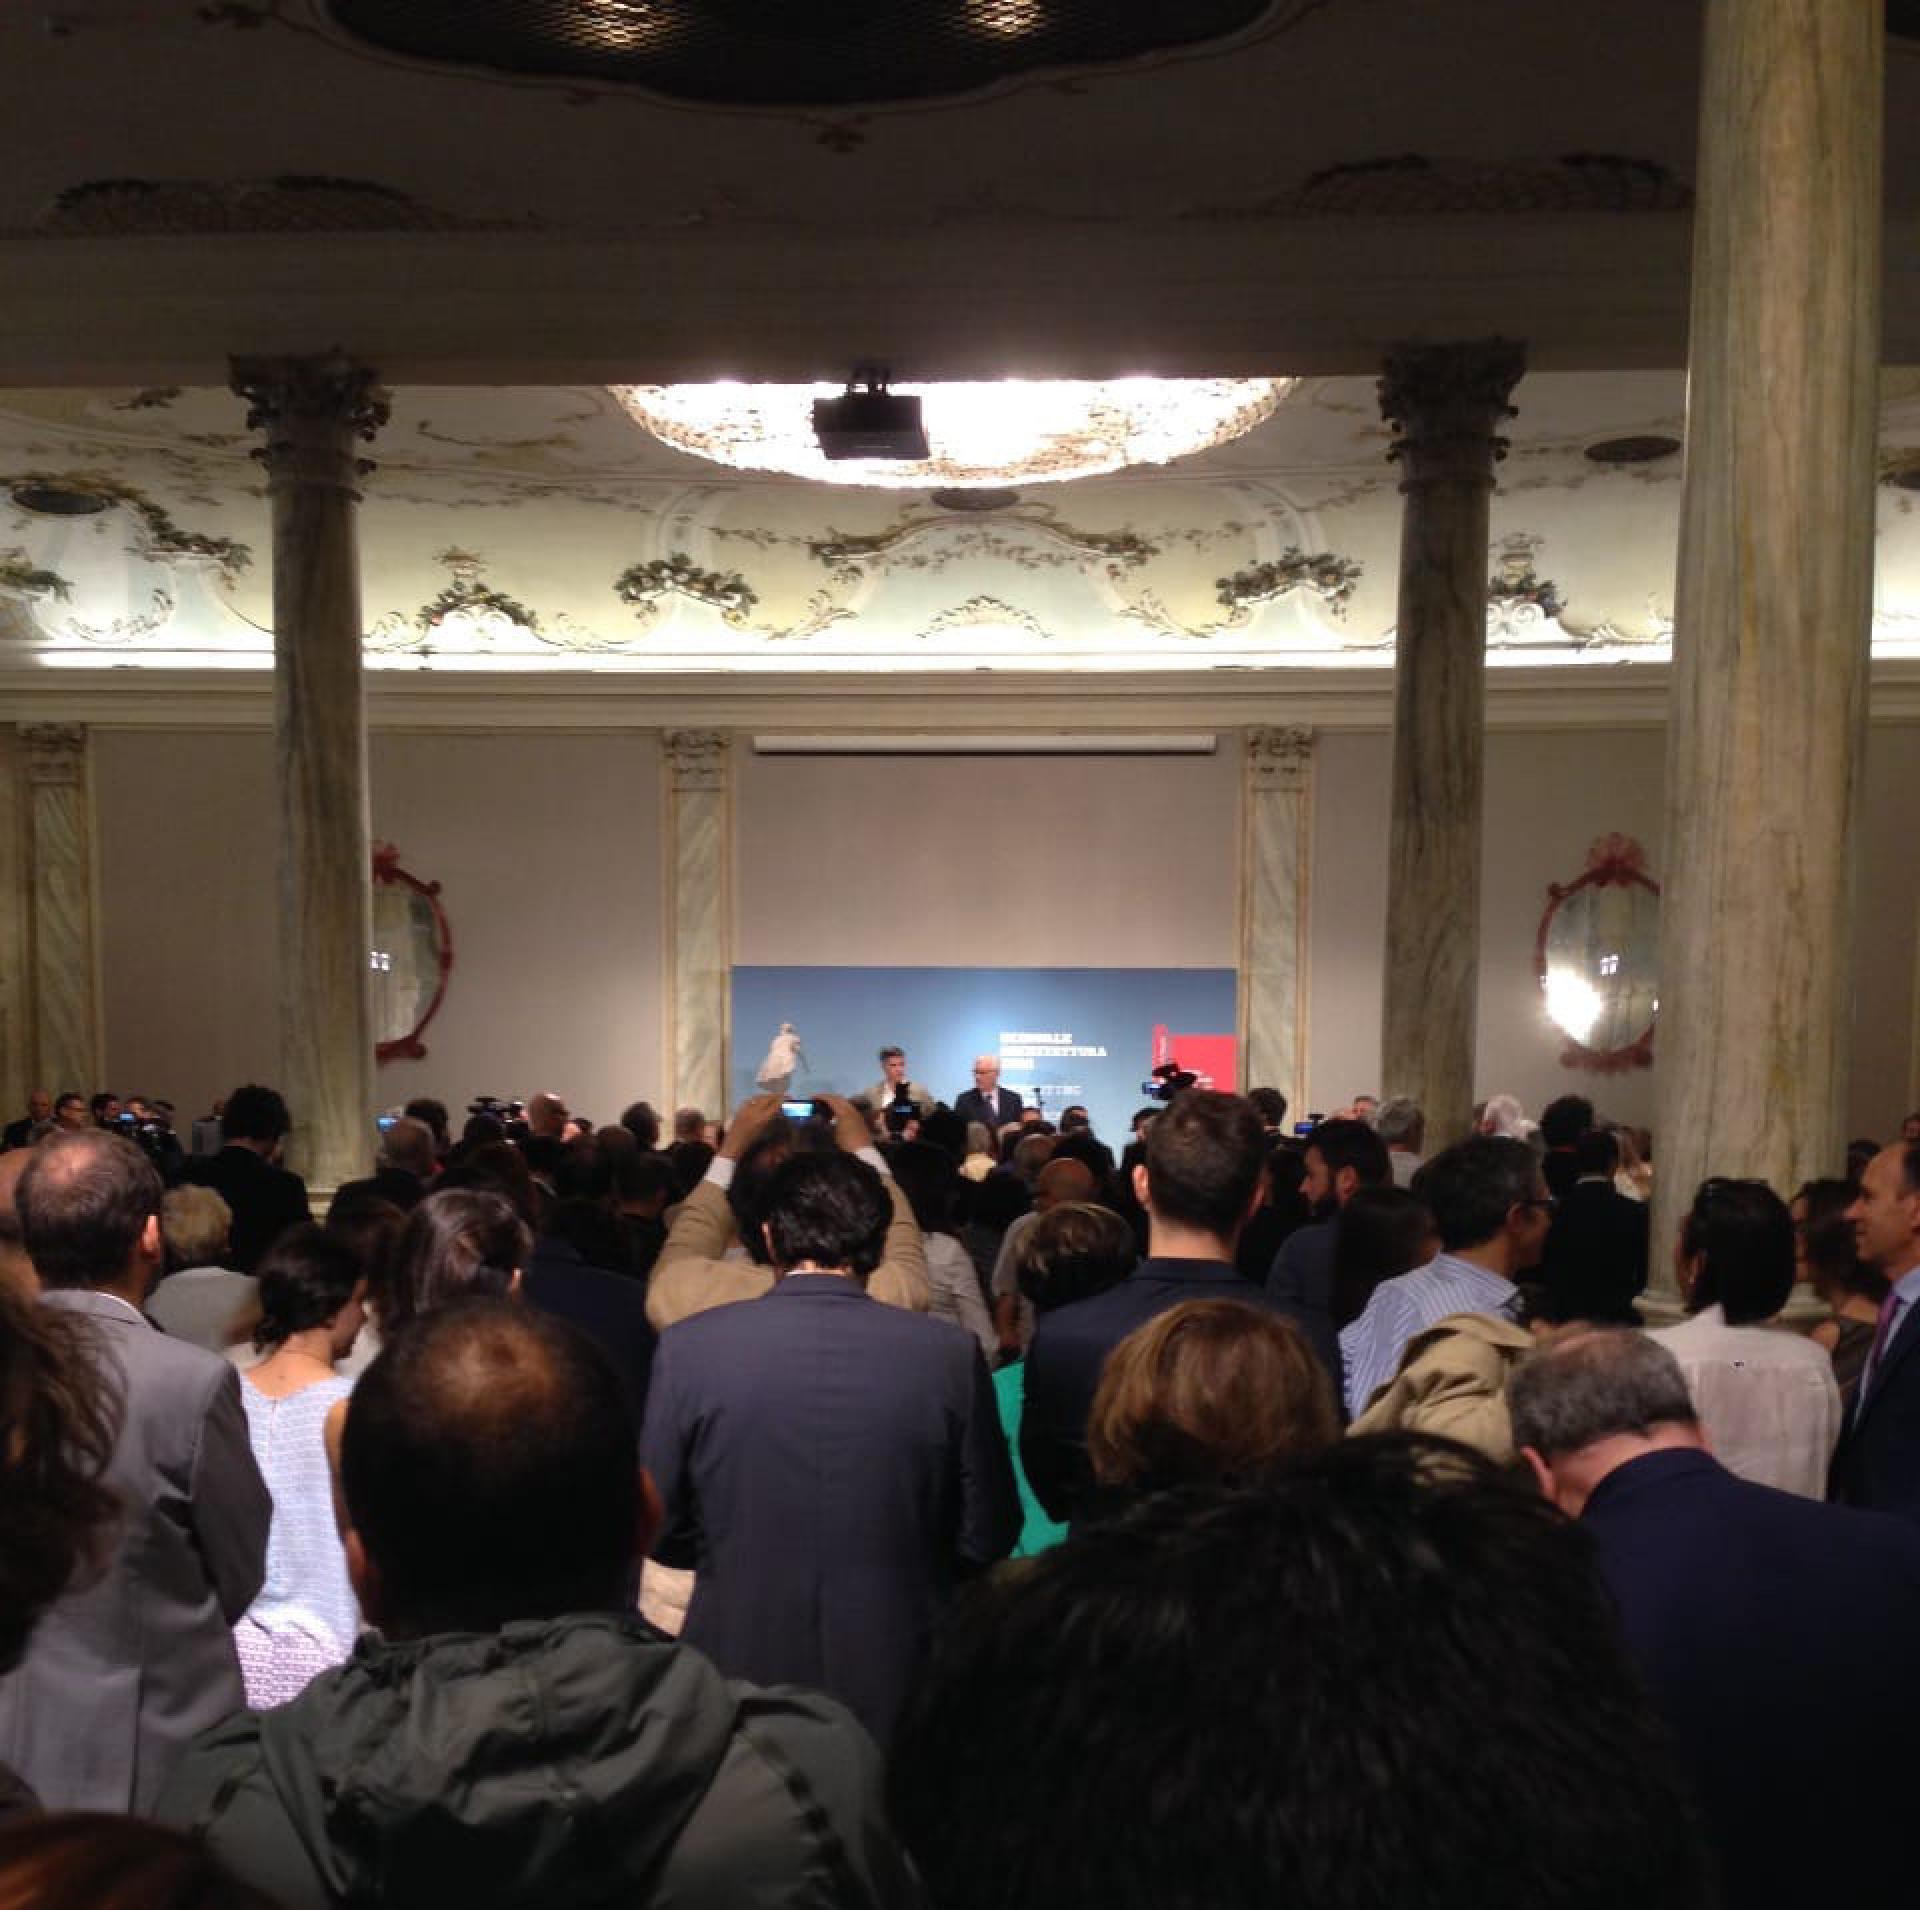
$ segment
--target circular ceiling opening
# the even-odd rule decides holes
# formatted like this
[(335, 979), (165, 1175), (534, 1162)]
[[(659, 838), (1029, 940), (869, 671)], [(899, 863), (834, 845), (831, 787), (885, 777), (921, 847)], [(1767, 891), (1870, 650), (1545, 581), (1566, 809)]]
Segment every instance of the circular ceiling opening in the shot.
[(65, 517), (97, 514), (109, 509), (110, 500), (94, 492), (70, 488), (49, 482), (29, 481), (14, 485), (8, 495), (16, 507), (34, 514)]
[(1669, 457), (1683, 450), (1682, 440), (1666, 435), (1643, 434), (1626, 436), (1594, 442), (1586, 447), (1584, 454), (1589, 460), (1602, 464), (1621, 465), (1650, 463)]

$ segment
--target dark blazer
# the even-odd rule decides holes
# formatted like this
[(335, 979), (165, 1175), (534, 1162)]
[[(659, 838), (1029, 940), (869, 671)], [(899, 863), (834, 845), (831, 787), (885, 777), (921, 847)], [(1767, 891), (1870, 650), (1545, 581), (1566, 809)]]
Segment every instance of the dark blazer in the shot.
[(1856, 1388), (1851, 1411), (1843, 1427), (1830, 1472), (1830, 1497), (1840, 1504), (1888, 1512), (1920, 1522), (1920, 1305), (1908, 1305), (1897, 1330), (1884, 1349), (1880, 1365), (1864, 1395)]
[(47, 1293), (42, 1304), (86, 1317), (125, 1411), (106, 1479), (127, 1508), (101, 1575), (70, 1590), (39, 1620), (20, 1665), (0, 1681), (0, 1760), (33, 1786), (46, 1808), (149, 1813), (172, 1767), (193, 1737), (244, 1706), (245, 1697), (231, 1630), (263, 1584), (271, 1502), (253, 1456), (234, 1368), (223, 1358), (163, 1334), (122, 1300), (89, 1290)]
[(965, 1121), (981, 1121), (992, 1130), (1018, 1120), (1023, 1112), (1024, 1103), (1018, 1094), (1002, 1086), (995, 1089), (991, 1100), (974, 1087), (959, 1093), (953, 1104), (953, 1111)]
[(809, 1685), (845, 1702), (884, 1746), (940, 1615), (961, 1577), (1006, 1555), (1019, 1535), (1022, 1513), (993, 1388), (974, 1338), (960, 1328), (872, 1300), (857, 1284), (832, 1274), (786, 1276), (766, 1295), (699, 1313), (664, 1332), (655, 1361), (640, 1449), (668, 1511), (656, 1558), (698, 1572), (682, 1636), (728, 1674), (757, 1683)]
[(620, 1375), (638, 1423), (645, 1403), (657, 1337), (646, 1316), (644, 1284), (625, 1274), (613, 1272), (589, 1262), (575, 1243), (555, 1234), (538, 1238), (522, 1280), (524, 1301), (575, 1326), (602, 1349)]
[(1336, 1401), (1344, 1398), (1343, 1369), (1333, 1311), (1333, 1286), (1339, 1222), (1336, 1217), (1299, 1226), (1283, 1240), (1265, 1276), (1265, 1290), (1270, 1304), (1299, 1325), (1334, 1384)]
[(1649, 1248), (1649, 1207), (1618, 1193), (1607, 1180), (1576, 1181), (1560, 1198), (1537, 1278), (1546, 1290), (1548, 1316), (1556, 1322), (1579, 1320), (1639, 1325), (1632, 1301), (1646, 1286)]
[(1076, 1516), (1093, 1483), (1086, 1453), (1086, 1424), (1107, 1354), (1133, 1329), (1183, 1301), (1226, 1298), (1285, 1312), (1259, 1287), (1243, 1279), (1228, 1263), (1183, 1259), (1147, 1259), (1114, 1288), (1040, 1316), (1026, 1360), (1020, 1443), (1022, 1462), (1034, 1495), (1052, 1519), (1069, 1520)]
[(1850, 1905), (1911, 1903), (1909, 1773), (1903, 1753), (1920, 1698), (1920, 1535), (1902, 1521), (1825, 1505), (1737, 1479), (1703, 1451), (1682, 1449), (1649, 1453), (1605, 1476), (1588, 1500), (1579, 1524), (1598, 1544), (1600, 1564), (1619, 1608), (1627, 1648), (1677, 1741), (1722, 1865), (1726, 1910), (1840, 1901)]
[(209, 1186), (219, 1193), (232, 1211), (231, 1248), (228, 1263), (237, 1271), (253, 1274), (268, 1245), (287, 1227), (311, 1219), (307, 1189), (301, 1177), (266, 1161), (250, 1148), (228, 1145), (211, 1157), (188, 1159), (181, 1175), (185, 1183)]

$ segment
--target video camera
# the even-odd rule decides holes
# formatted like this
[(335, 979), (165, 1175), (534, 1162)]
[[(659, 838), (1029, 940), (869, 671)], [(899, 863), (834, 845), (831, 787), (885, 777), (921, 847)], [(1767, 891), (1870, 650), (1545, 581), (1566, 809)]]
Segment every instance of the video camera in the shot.
[(1171, 1060), (1153, 1069), (1151, 1079), (1142, 1083), (1141, 1093), (1150, 1099), (1161, 1102), (1169, 1102), (1178, 1094), (1197, 1085), (1198, 1077), (1194, 1071), (1182, 1069), (1176, 1061)]

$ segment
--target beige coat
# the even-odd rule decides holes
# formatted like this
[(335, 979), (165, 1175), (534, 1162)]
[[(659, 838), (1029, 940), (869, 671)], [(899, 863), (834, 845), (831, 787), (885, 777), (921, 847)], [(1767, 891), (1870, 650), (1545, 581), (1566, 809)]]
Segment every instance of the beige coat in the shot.
[[(708, 1308), (763, 1296), (774, 1284), (772, 1269), (744, 1256), (726, 1257), (728, 1248), (736, 1243), (732, 1214), (724, 1191), (704, 1179), (678, 1209), (649, 1280), (646, 1304), (647, 1318), (659, 1331)], [(882, 1262), (867, 1282), (870, 1296), (887, 1304), (925, 1313), (931, 1296), (920, 1230), (901, 1190), (889, 1179), (886, 1183), (893, 1210)]]
[(1349, 1428), (1351, 1436), (1397, 1430), (1439, 1434), (1459, 1440), (1499, 1463), (1510, 1463), (1515, 1455), (1505, 1392), (1508, 1375), (1536, 1343), (1531, 1332), (1493, 1314), (1455, 1313), (1415, 1336), (1404, 1350), (1396, 1373)]

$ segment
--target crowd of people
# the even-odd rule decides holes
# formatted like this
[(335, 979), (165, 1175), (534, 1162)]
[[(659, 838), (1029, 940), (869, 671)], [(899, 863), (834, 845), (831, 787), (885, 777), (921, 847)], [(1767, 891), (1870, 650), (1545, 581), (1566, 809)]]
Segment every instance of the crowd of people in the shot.
[[(272, 1088), (241, 1086), (181, 1145), (164, 1104), (36, 1094), (0, 1152), (0, 1910), (16, 1904), (863, 1904), (977, 1910), (1289, 1900), (1332, 1906), (1892, 1903), (1903, 1899), (1901, 1733), (1920, 1692), (1920, 1177), (1920, 1120), (1795, 1192), (1715, 1177), (1696, 1189), (1675, 1242), (1650, 1240), (1651, 1141), (1567, 1095), (1538, 1116), (1496, 1095), (1430, 1154), (1422, 1109), (1368, 1096), (1296, 1133), (1278, 1092), (1186, 1089), (1139, 1110), (1116, 1154), (1081, 1107), (1042, 1120), (983, 1057), (949, 1107), (888, 1047), (869, 1095), (792, 1099), (783, 1079), (724, 1121), (636, 1104), (597, 1127), (551, 1091), (475, 1104), (457, 1137), (439, 1102), (410, 1103), (321, 1215), (280, 1156), (292, 1119)], [(1677, 1319), (1646, 1325), (1655, 1251), (1671, 1252)]]

